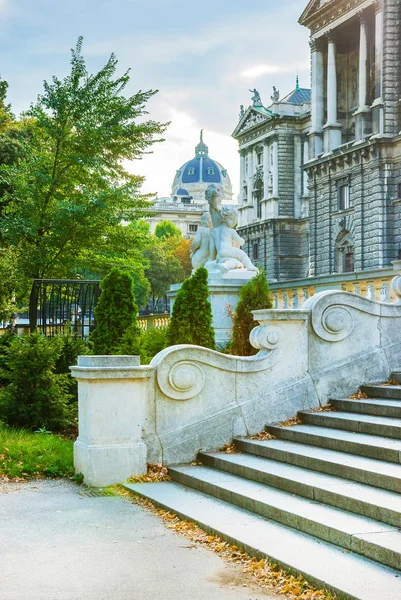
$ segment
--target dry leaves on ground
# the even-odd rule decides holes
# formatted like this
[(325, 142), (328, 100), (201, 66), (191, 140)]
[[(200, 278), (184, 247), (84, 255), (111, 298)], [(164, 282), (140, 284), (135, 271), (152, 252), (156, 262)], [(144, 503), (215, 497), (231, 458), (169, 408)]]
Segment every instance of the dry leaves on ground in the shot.
[(349, 399), (355, 399), (360, 400), (367, 399), (368, 397), (368, 395), (360, 390), (359, 388), (358, 391), (356, 393), (349, 396)]
[(166, 466), (159, 464), (148, 464), (148, 470), (147, 474), (143, 475), (136, 476), (129, 479), (129, 483), (148, 483), (164, 481), (170, 481), (171, 479), (168, 474), (168, 470)]
[(262, 431), (250, 437), (251, 440), (264, 441), (268, 440), (277, 439), (277, 437), (271, 434), (266, 431)]
[(304, 600), (335, 600), (336, 597), (323, 590), (316, 590), (301, 576), (295, 576), (285, 571), (275, 564), (265, 559), (252, 558), (240, 548), (225, 541), (220, 537), (207, 532), (194, 523), (181, 519), (174, 514), (156, 507), (152, 502), (147, 499), (132, 496), (123, 488), (119, 487), (120, 492), (126, 497), (156, 514), (162, 519), (168, 528), (173, 530), (190, 540), (212, 550), (229, 562), (240, 564), (243, 569), (244, 576), (260, 586), (268, 588), (272, 592), (284, 595), (289, 599)]
[(237, 453), (239, 453), (239, 451), (235, 446), (234, 444), (230, 444), (226, 443), (220, 450), (222, 452), (224, 452), (228, 454)]
[(399, 386), (400, 384), (400, 382), (394, 379), (389, 379), (389, 380), (380, 384), (382, 386)]
[(335, 412), (335, 408), (329, 403), (330, 404), (319, 406), (321, 407), (309, 410), (307, 411), (310, 413), (329, 412)]
[(293, 418), (287, 420), (279, 424), (281, 425), (278, 426), (283, 427), (292, 427), (296, 425), (302, 424), (302, 423), (301, 419), (297, 417), (293, 417)]

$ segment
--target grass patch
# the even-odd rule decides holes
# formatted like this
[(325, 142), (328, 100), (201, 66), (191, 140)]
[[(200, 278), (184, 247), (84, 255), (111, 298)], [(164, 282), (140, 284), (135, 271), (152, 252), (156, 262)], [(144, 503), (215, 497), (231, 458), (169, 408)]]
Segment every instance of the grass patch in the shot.
[(69, 477), (74, 475), (73, 460), (73, 442), (48, 433), (34, 433), (19, 429), (12, 429), (0, 423), (0, 477), (12, 479), (26, 479), (34, 477)]

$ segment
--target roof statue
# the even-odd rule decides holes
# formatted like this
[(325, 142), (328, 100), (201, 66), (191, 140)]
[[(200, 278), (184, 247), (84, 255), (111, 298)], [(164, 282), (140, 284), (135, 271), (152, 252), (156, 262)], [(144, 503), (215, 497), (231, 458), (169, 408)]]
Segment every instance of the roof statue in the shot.
[(241, 120), (245, 113), (245, 110), (244, 105), (240, 105), (239, 120)]
[(273, 87), (273, 92), (271, 96), (271, 100), (274, 102), (279, 102), (280, 97), (280, 93), (278, 89), (274, 86)]
[(260, 93), (255, 89), (250, 89), (249, 91), (253, 94), (252, 98), (253, 106), (259, 107), (263, 106), (261, 99)]
[(195, 150), (196, 156), (203, 156), (208, 157), (208, 153), (209, 151), (208, 146), (204, 143), (203, 138), (203, 129), (201, 129), (200, 134), (200, 143), (196, 146)]

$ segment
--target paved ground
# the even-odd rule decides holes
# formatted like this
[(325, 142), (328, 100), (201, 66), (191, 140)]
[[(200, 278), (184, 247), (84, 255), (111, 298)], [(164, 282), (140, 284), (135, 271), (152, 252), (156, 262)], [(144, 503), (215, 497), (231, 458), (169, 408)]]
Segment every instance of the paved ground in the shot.
[(166, 528), (161, 520), (144, 509), (118, 497), (90, 497), (82, 494), (82, 488), (65, 481), (45, 481), (25, 484), (3, 484), (0, 488), (0, 600), (238, 600), (275, 600), (279, 598), (258, 588), (244, 587), (245, 580), (240, 565), (228, 565), (216, 554), (193, 544), (185, 538)]

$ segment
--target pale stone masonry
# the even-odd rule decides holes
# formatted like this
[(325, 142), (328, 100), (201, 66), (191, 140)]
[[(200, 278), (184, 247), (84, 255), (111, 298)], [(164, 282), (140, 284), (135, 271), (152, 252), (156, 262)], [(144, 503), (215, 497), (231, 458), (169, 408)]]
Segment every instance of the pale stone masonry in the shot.
[[(257, 185), (245, 203), (243, 193), (241, 200), (245, 209), (240, 224), (240, 234), (247, 239), (250, 256), (256, 245), (258, 256), (257, 263), (266, 268), (268, 278), (282, 280), (301, 277), (388, 268), (391, 262), (401, 256), (401, 209), (400, 10), (400, 0), (311, 0), (301, 16), (300, 23), (311, 30), (311, 88), (310, 101), (294, 106), (290, 115), (288, 97), (266, 109), (262, 105), (249, 107), (233, 134), (239, 142), (241, 154), (248, 154), (260, 140), (274, 134), (278, 140), (277, 163), (273, 166), (277, 178), (276, 195), (272, 194), (275, 209), (257, 214), (249, 207), (257, 201)], [(264, 119), (257, 119), (249, 126), (250, 111), (264, 113)], [(271, 202), (263, 191), (267, 205)]]

